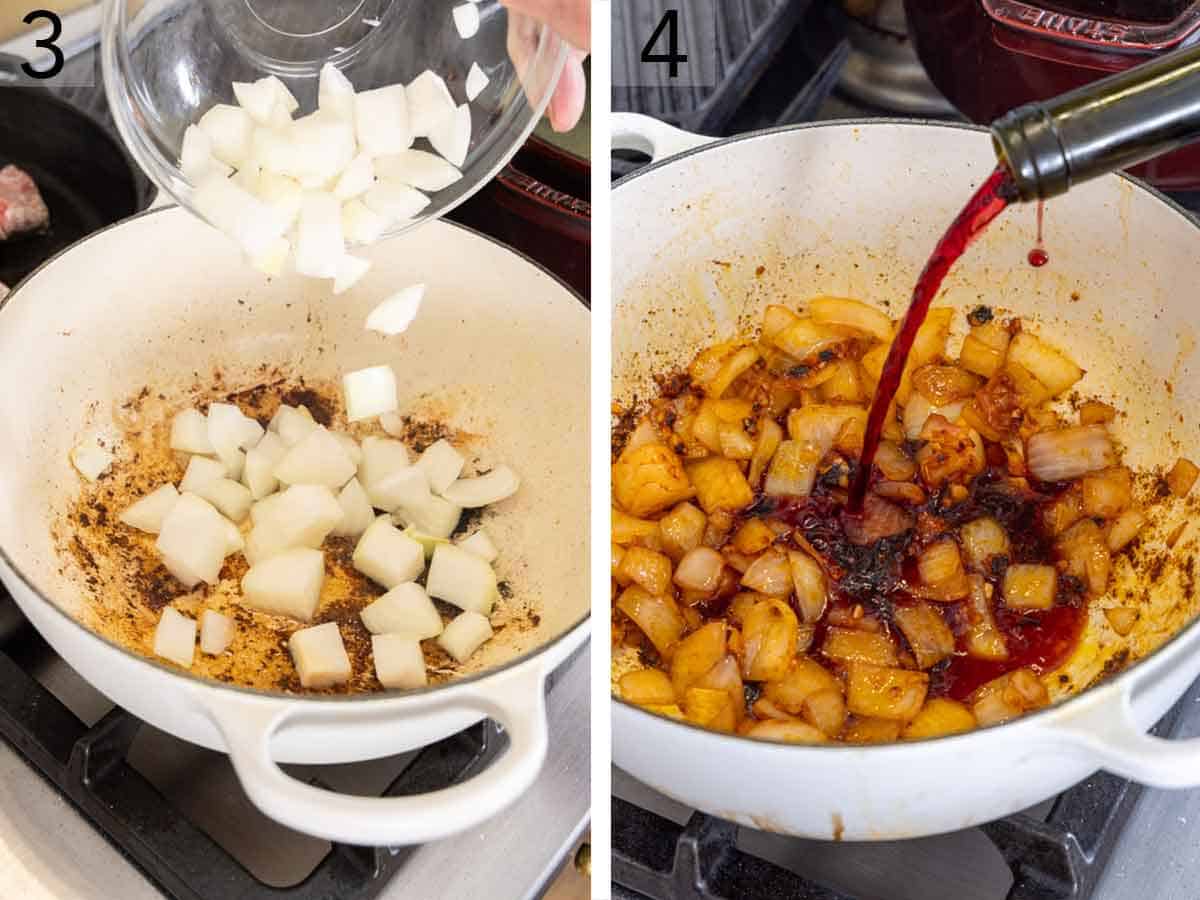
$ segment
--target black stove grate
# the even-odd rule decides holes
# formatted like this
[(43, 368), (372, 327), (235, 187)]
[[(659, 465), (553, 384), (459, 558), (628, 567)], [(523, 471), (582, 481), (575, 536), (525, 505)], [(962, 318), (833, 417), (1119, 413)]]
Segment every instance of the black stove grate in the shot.
[[(614, 796), (612, 800), (613, 900), (858, 900), (746, 852), (737, 847), (738, 825), (697, 812), (685, 827)], [(1060, 795), (1044, 820), (1020, 813), (980, 827), (999, 850), (1014, 875), (1006, 900), (1089, 900), (1143, 789), (1142, 786), (1101, 771)], [(1152, 730), (1163, 737), (1172, 733), (1186, 704), (1193, 702), (1194, 688)]]
[[(9, 597), (0, 595), (0, 733), (42, 776), (68, 798), (101, 833), (171, 899), (186, 900), (374, 900), (416, 848), (370, 848), (335, 844), (306, 879), (292, 887), (282, 888), (260, 882), (227, 851), (179, 811), (125, 759), (143, 723), (121, 708), (114, 708), (91, 728), (30, 674), (25, 662), (53, 652), (39, 635), (26, 625)], [(421, 750), (383, 793), (389, 796), (422, 793), (459, 783), (495, 757), (506, 740), (488, 720)]]

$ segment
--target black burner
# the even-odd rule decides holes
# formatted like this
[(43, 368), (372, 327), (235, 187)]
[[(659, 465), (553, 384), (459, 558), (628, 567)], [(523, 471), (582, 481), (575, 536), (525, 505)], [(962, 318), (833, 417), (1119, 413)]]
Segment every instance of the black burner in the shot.
[[(243, 865), (170, 803), (126, 758), (143, 723), (118, 707), (90, 728), (29, 673), (37, 661), (54, 653), (37, 633), (25, 625), (7, 594), (0, 597), (0, 734), (6, 739), (134, 864), (169, 897), (179, 900), (367, 900), (378, 896), (416, 848), (368, 848), (336, 844), (303, 881), (291, 888), (272, 887), (256, 879)], [(388, 796), (425, 793), (462, 782), (499, 753), (507, 739), (487, 720), (420, 751), (383, 793)]]

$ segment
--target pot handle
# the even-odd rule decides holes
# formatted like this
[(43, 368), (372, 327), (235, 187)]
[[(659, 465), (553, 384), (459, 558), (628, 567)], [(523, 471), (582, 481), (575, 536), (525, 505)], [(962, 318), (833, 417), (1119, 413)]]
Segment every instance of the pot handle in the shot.
[(713, 142), (719, 138), (700, 135), (680, 129), (648, 116), (632, 113), (613, 113), (610, 117), (611, 134), (611, 146), (613, 150), (633, 150), (648, 154), (654, 162)]
[(515, 673), (484, 689), (461, 691), (426, 710), (447, 709), (473, 711), (502, 725), (509, 736), (510, 746), (482, 772), (459, 784), (425, 794), (382, 798), (345, 795), (304, 783), (285, 773), (271, 757), (270, 740), (303, 705), (295, 705), (279, 710), (276, 705), (225, 697), (204, 707), (223, 736), (237, 776), (254, 805), (271, 818), (295, 830), (332, 841), (363, 846), (395, 846), (428, 843), (474, 827), (514, 802), (533, 784), (545, 759), (548, 743), (544, 673), (538, 665)]
[(1200, 738), (1170, 739), (1147, 733), (1147, 728), (1138, 725), (1132, 702), (1133, 684), (1119, 686), (1114, 697), (1093, 696), (1090, 706), (1055, 729), (1055, 736), (1081, 749), (1097, 760), (1102, 768), (1116, 775), (1156, 788), (1192, 788), (1200, 786)]

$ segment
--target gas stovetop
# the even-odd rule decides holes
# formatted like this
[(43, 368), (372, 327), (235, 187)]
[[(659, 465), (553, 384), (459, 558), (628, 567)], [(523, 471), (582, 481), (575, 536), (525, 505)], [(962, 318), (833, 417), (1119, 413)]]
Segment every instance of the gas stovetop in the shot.
[[(739, 827), (689, 809), (659, 794), (618, 769), (613, 771), (613, 896), (619, 900), (679, 900), (701, 898), (796, 900), (1146, 900), (1197, 900), (1200, 887), (1200, 791), (1150, 791), (1103, 772), (1031, 810), (976, 829), (906, 842), (855, 844), (800, 840)], [(660, 66), (640, 67), (638, 29), (659, 20), (669, 1), (644, 0), (637, 23), (624, 12), (631, 4), (614, 4), (612, 109), (645, 113), (698, 133), (719, 136), (802, 122), (854, 117), (905, 116), (957, 118), (951, 110), (940, 109), (901, 48), (891, 47), (885, 61), (870, 57), (871, 42), (837, 4), (820, 0), (747, 0), (727, 4), (697, 3), (706, 15), (690, 20), (689, 46), (711, 54), (705, 86), (675, 87)], [(1158, 734), (1200, 735), (1200, 681), (1158, 727)], [(869, 92), (874, 104), (864, 101), (864, 73), (899, 72), (895, 106), (887, 109), (887, 85)], [(646, 161), (624, 153), (612, 162), (613, 177), (621, 177)], [(1174, 197), (1192, 210), (1200, 209), (1199, 197)], [(879, 8), (893, 17), (899, 4), (884, 0)]]

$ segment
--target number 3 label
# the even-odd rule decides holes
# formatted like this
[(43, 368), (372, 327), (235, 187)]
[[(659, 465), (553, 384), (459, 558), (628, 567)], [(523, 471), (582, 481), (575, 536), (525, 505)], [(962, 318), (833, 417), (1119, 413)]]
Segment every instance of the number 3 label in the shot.
[(52, 78), (61, 72), (65, 64), (65, 57), (60, 47), (54, 42), (62, 35), (62, 23), (60, 17), (53, 11), (39, 9), (32, 11), (25, 15), (22, 21), (27, 24), (32, 24), (39, 19), (45, 19), (51, 24), (51, 32), (49, 36), (36, 41), (35, 45), (40, 48), (49, 50), (53, 57), (53, 64), (47, 69), (39, 71), (26, 62), (21, 65), (21, 69), (30, 77), (38, 79), (47, 79)]
[[(665, 63), (669, 65), (668, 73), (670, 78), (675, 78), (679, 76), (679, 64), (687, 62), (688, 56), (679, 52), (678, 39), (678, 10), (671, 9), (666, 11), (641, 52), (641, 61), (649, 63)], [(667, 50), (666, 54), (654, 52), (653, 48), (662, 36), (665, 30), (667, 34)]]

